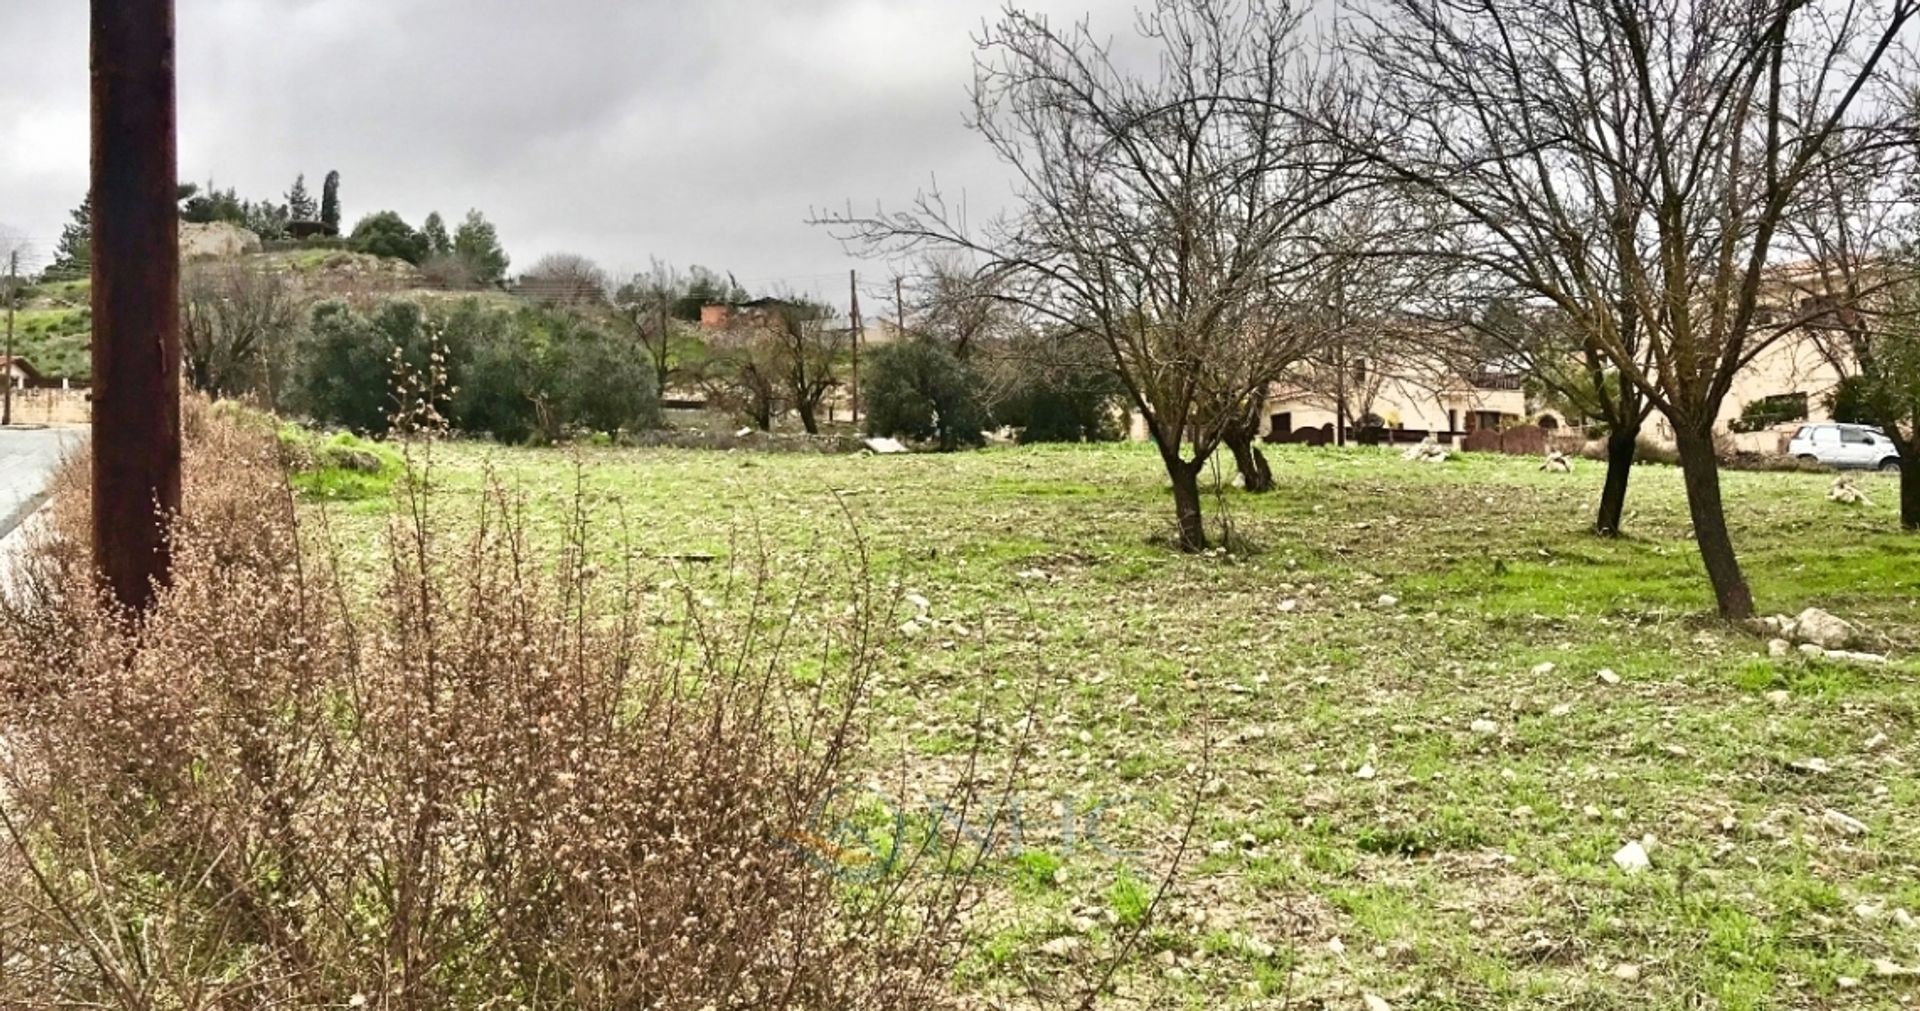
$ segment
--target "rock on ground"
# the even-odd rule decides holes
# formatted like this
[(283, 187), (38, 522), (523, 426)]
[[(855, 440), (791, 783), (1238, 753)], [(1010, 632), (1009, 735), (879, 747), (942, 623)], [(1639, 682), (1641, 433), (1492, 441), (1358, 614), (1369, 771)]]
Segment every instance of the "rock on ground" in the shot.
[(1819, 646), (1825, 650), (1843, 650), (1853, 643), (1858, 630), (1850, 623), (1819, 608), (1811, 608), (1801, 614), (1795, 623), (1796, 637), (1800, 642)]

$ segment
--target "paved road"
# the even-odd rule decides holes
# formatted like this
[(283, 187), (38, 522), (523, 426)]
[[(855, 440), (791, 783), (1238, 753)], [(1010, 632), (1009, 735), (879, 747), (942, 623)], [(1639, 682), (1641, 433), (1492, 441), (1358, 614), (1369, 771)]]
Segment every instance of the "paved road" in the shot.
[(4, 541), (43, 501), (49, 479), (65, 452), (84, 443), (88, 433), (84, 428), (15, 429), (0, 429), (0, 541)]

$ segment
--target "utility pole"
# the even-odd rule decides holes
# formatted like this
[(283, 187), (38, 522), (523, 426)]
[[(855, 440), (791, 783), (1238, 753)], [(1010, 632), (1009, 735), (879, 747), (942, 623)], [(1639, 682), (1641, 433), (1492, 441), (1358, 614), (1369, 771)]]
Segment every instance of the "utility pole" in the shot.
[(660, 345), (656, 361), (657, 395), (663, 402), (667, 397), (668, 363), (670, 352), (671, 333), (668, 302), (663, 294), (657, 307)]
[(175, 23), (173, 0), (95, 0), (91, 3), (93, 404), (92, 534), (94, 563), (117, 602), (135, 612), (144, 612), (171, 575), (166, 525), (181, 506), (180, 374)]
[(898, 339), (906, 340), (906, 329), (903, 291), (904, 279), (897, 275), (894, 280), (896, 300), (896, 321), (898, 332)]
[(12, 422), (11, 412), (14, 366), (14, 339), (15, 309), (18, 298), (18, 250), (10, 251), (6, 285), (7, 303), (7, 317), (5, 351), (6, 367), (4, 385), (0, 390), (0, 426), (10, 426)]
[(862, 336), (862, 321), (859, 298), (857, 270), (851, 270), (850, 275), (850, 329), (852, 352), (852, 374), (851, 419), (858, 430), (861, 415), (860, 394), (860, 347)]

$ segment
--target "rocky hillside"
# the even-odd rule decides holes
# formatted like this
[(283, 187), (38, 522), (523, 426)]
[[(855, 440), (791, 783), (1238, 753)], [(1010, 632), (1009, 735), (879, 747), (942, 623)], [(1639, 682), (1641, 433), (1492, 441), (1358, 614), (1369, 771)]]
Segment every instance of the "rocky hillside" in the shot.
[[(333, 248), (306, 248), (263, 252), (258, 237), (233, 225), (182, 225), (182, 271), (217, 269), (223, 264), (239, 263), (284, 275), (309, 299), (343, 298), (351, 299), (413, 294), (434, 298), (457, 297), (480, 293), (448, 291), (435, 286), (417, 267), (402, 260), (374, 256)], [(16, 317), (15, 352), (50, 379), (85, 383), (90, 379), (91, 285), (86, 279), (30, 285)], [(507, 298), (504, 294), (484, 293), (484, 297)]]

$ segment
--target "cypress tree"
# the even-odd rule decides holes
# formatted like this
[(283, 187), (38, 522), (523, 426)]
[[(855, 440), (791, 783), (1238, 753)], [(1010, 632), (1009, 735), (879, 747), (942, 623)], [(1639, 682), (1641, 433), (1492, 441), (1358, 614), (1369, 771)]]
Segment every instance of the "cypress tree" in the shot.
[(320, 208), (320, 221), (334, 234), (338, 235), (342, 216), (339, 195), (340, 177), (338, 171), (330, 171), (325, 178)]

